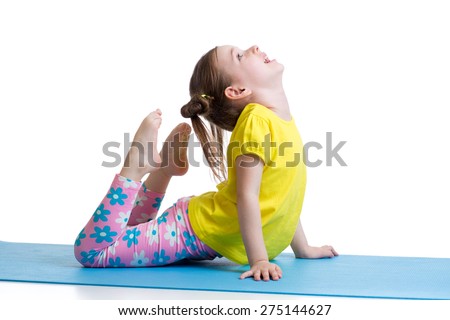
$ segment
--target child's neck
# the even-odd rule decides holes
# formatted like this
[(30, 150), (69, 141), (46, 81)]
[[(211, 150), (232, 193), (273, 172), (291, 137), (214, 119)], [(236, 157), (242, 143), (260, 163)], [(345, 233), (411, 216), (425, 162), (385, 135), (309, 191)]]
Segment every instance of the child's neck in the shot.
[(291, 120), (291, 114), (288, 101), (283, 89), (275, 92), (271, 91), (261, 95), (258, 102), (266, 107), (271, 110), (282, 119), (287, 121)]

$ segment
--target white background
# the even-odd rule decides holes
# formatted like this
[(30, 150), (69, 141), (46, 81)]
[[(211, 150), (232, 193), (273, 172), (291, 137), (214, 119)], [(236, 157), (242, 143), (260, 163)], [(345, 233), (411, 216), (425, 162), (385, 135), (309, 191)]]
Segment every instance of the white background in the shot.
[[(316, 1), (312, 2), (280, 1), (185, 1), (3, 1), (0, 5), (0, 123), (1, 148), (0, 215), (0, 240), (7, 241), (71, 244), (105, 194), (114, 175), (120, 168), (103, 168), (100, 163), (112, 160), (102, 153), (102, 146), (109, 141), (123, 142), (123, 133), (133, 134), (144, 116), (157, 107), (163, 110), (162, 139), (178, 123), (184, 120), (179, 113), (180, 107), (188, 101), (188, 82), (195, 64), (202, 54), (216, 45), (233, 44), (244, 49), (254, 44), (285, 65), (284, 85), (304, 142), (315, 141), (325, 145), (325, 132), (333, 132), (334, 145), (341, 141), (348, 141), (339, 153), (349, 166), (343, 168), (335, 161), (331, 167), (310, 168), (302, 219), (310, 243), (314, 245), (331, 244), (342, 254), (450, 257), (448, 243), (450, 160), (448, 118), (450, 78), (449, 5), (444, 1)], [(216, 187), (206, 166), (191, 169), (185, 177), (174, 179), (162, 207), (167, 207), (179, 197), (212, 190)], [(325, 157), (322, 150), (311, 153), (313, 159)], [(196, 159), (202, 159), (198, 149)]]

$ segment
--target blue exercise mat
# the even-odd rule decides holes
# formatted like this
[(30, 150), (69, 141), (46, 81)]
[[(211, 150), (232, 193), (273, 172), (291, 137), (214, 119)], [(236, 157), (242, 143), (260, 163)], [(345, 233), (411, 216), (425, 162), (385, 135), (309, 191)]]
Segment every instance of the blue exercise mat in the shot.
[(0, 242), (0, 281), (11, 281), (87, 285), (194, 290), (280, 294), (351, 297), (415, 299), (450, 299), (450, 259), (365, 256), (344, 255), (331, 259), (312, 260), (294, 259), (292, 254), (282, 254), (275, 261), (283, 270), (283, 277), (280, 281), (258, 282), (251, 279), (239, 280), (239, 275), (249, 267), (236, 265), (223, 258), (211, 261), (191, 262), (164, 267), (144, 268), (112, 268), (104, 269), (84, 268), (74, 259), (72, 246), (61, 245)]

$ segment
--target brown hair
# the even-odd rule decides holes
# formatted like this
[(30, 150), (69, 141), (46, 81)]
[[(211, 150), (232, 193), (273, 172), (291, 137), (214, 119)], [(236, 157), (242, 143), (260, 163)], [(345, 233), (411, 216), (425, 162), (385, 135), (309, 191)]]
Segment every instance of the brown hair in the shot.
[[(194, 131), (201, 144), (205, 158), (215, 177), (219, 180), (226, 180), (226, 168), (225, 164), (223, 140), (224, 136), (224, 130), (232, 131), (235, 126), (242, 109), (232, 105), (231, 101), (226, 97), (224, 92), (227, 87), (231, 85), (231, 81), (224, 73), (219, 71), (217, 65), (217, 47), (212, 49), (202, 56), (195, 66), (190, 82), (189, 88), (191, 99), (188, 103), (181, 108), (181, 113), (183, 117), (191, 119)], [(209, 130), (206, 125), (199, 116), (204, 117), (210, 124)]]

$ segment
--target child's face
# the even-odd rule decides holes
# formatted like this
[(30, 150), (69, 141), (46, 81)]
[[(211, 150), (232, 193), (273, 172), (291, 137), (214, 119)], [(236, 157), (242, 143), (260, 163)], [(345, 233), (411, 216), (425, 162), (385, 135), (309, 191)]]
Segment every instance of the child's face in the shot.
[(257, 46), (253, 46), (245, 50), (240, 49), (234, 46), (226, 45), (217, 48), (218, 64), (218, 68), (229, 76), (234, 86), (249, 88), (252, 90), (256, 90), (260, 88), (265, 88), (271, 86), (275, 81), (280, 82), (284, 66), (275, 60), (270, 60), (264, 52), (261, 52)]

